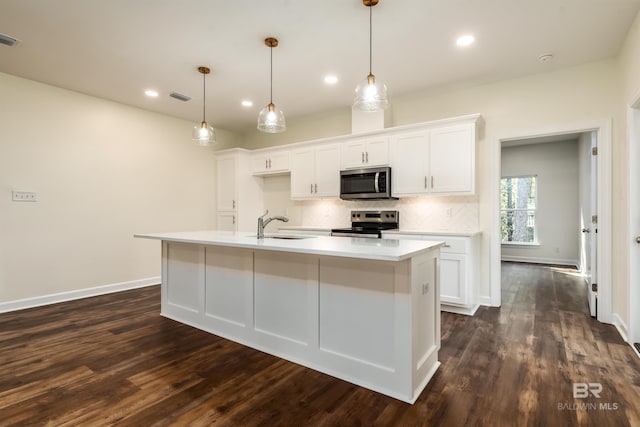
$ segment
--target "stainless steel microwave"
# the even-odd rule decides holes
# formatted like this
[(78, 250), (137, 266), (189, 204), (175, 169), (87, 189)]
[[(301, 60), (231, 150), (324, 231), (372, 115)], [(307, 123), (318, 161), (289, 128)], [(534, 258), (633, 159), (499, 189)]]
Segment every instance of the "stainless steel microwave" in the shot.
[(393, 199), (391, 192), (391, 167), (380, 167), (378, 168), (372, 168), (348, 170), (344, 170), (340, 172), (340, 198), (344, 200), (372, 200)]

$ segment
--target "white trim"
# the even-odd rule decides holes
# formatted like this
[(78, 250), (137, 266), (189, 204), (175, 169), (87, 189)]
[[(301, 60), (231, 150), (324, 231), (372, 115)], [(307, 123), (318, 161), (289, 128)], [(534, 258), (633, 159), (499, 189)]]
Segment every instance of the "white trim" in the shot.
[(477, 303), (482, 306), (492, 306), (491, 296), (478, 296), (476, 300)]
[(506, 141), (564, 134), (596, 131), (598, 140), (598, 216), (599, 220), (598, 231), (599, 235), (597, 251), (598, 255), (597, 270), (599, 288), (598, 301), (598, 320), (605, 323), (611, 323), (612, 302), (611, 259), (611, 242), (612, 236), (611, 213), (612, 174), (611, 165), (612, 123), (611, 118), (603, 121), (567, 124), (562, 126), (543, 129), (525, 131), (491, 138), (491, 169), (490, 173), (491, 185), (491, 241), (490, 278), (491, 300), (492, 306), (501, 306), (501, 271), (500, 264), (501, 260), (500, 223), (500, 190), (501, 168), (501, 152), (502, 142)]
[(619, 313), (613, 313), (612, 316), (612, 322), (625, 342), (629, 343), (633, 346), (631, 342), (629, 341), (628, 328), (626, 324), (623, 320), (618, 314)]
[(576, 267), (578, 273), (579, 262), (578, 260), (550, 258), (531, 257), (523, 256), (515, 256), (503, 255), (501, 258), (502, 261), (517, 262), (529, 263), (540, 264), (547, 264)]
[(111, 284), (102, 286), (58, 293), (0, 303), (0, 313), (8, 312), (37, 307), (85, 298), (139, 288), (160, 284), (161, 280), (159, 276), (143, 279), (126, 282)]
[(640, 90), (634, 94), (628, 105), (627, 112), (627, 145), (628, 149), (627, 164), (627, 174), (628, 178), (627, 193), (629, 198), (627, 222), (627, 231), (629, 237), (627, 245), (628, 267), (627, 276), (628, 316), (629, 327), (628, 332), (629, 340), (636, 353), (640, 356), (637, 349), (633, 346), (633, 342), (640, 342), (640, 289), (635, 285), (640, 279), (640, 266), (637, 259), (639, 251), (635, 238), (640, 232), (640, 227), (637, 222), (640, 215), (640, 197), (637, 192), (640, 184), (640, 173), (637, 163), (640, 158), (640, 150), (638, 146), (640, 139)]

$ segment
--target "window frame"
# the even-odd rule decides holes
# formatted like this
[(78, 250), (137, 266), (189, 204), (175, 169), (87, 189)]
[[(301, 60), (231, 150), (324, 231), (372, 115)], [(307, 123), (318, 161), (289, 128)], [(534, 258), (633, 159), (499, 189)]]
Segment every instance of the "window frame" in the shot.
[(538, 196), (539, 189), (538, 180), (538, 174), (524, 174), (520, 175), (501, 176), (500, 181), (500, 187), (499, 194), (502, 195), (502, 183), (504, 179), (525, 178), (535, 178), (535, 190), (533, 200), (534, 208), (502, 208), (502, 202), (500, 202), (500, 217), (502, 222), (503, 212), (533, 212), (533, 242), (502, 241), (502, 234), (501, 237), (501, 246), (540, 246), (538, 238), (538, 224), (536, 220), (538, 209), (539, 211)]

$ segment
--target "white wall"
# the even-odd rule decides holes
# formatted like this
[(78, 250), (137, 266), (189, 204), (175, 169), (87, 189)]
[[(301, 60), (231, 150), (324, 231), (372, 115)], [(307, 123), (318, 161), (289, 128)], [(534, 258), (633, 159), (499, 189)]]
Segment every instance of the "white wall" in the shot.
[[(214, 224), (215, 205), (213, 151), (193, 144), (190, 139), (192, 123), (0, 73), (0, 234), (0, 303), (108, 285), (143, 281), (160, 275), (160, 247), (158, 242), (132, 238), (134, 233), (211, 228)], [(11, 202), (11, 190), (37, 192), (37, 203)], [(219, 130), (220, 145), (238, 145), (233, 134)]]
[[(490, 285), (491, 245), (500, 236), (491, 236), (491, 217), (499, 207), (492, 199), (492, 168), (499, 168), (493, 157), (495, 146), (499, 149), (500, 139), (540, 134), (546, 131), (575, 125), (576, 130), (586, 123), (602, 122), (613, 118), (613, 149), (615, 158), (619, 158), (618, 147), (624, 134), (619, 121), (623, 113), (620, 102), (620, 76), (617, 59), (612, 59), (552, 72), (539, 74), (523, 78), (470, 87), (461, 87), (436, 92), (418, 92), (390, 98), (393, 105), (391, 125), (396, 126), (476, 113), (482, 114), (485, 124), (477, 145), (477, 180), (478, 224), (482, 232), (480, 300), (486, 303), (490, 301)], [(338, 124), (350, 122), (349, 110), (341, 110), (332, 115), (320, 117), (316, 121), (306, 118), (299, 120), (289, 120), (288, 126), (297, 128), (294, 137), (287, 136), (287, 132), (275, 139), (256, 132), (246, 135), (243, 144), (252, 148), (346, 134), (350, 132), (349, 127)], [(618, 179), (613, 184), (627, 186)], [(614, 279), (613, 286), (618, 286)]]
[(522, 246), (502, 244), (502, 260), (579, 265), (579, 222), (578, 141), (568, 141), (503, 147), (501, 155), (501, 171), (503, 177), (535, 175), (537, 187), (537, 203), (535, 221), (538, 242), (539, 246)]

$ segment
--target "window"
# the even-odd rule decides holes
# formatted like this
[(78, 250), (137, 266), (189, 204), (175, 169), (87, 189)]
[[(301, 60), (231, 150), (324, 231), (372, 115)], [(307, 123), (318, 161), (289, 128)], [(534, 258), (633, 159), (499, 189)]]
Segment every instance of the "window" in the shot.
[(505, 177), (501, 179), (501, 225), (502, 243), (527, 244), (537, 244), (537, 237), (535, 225), (536, 203), (537, 196), (536, 185), (536, 176), (523, 176), (519, 177)]

